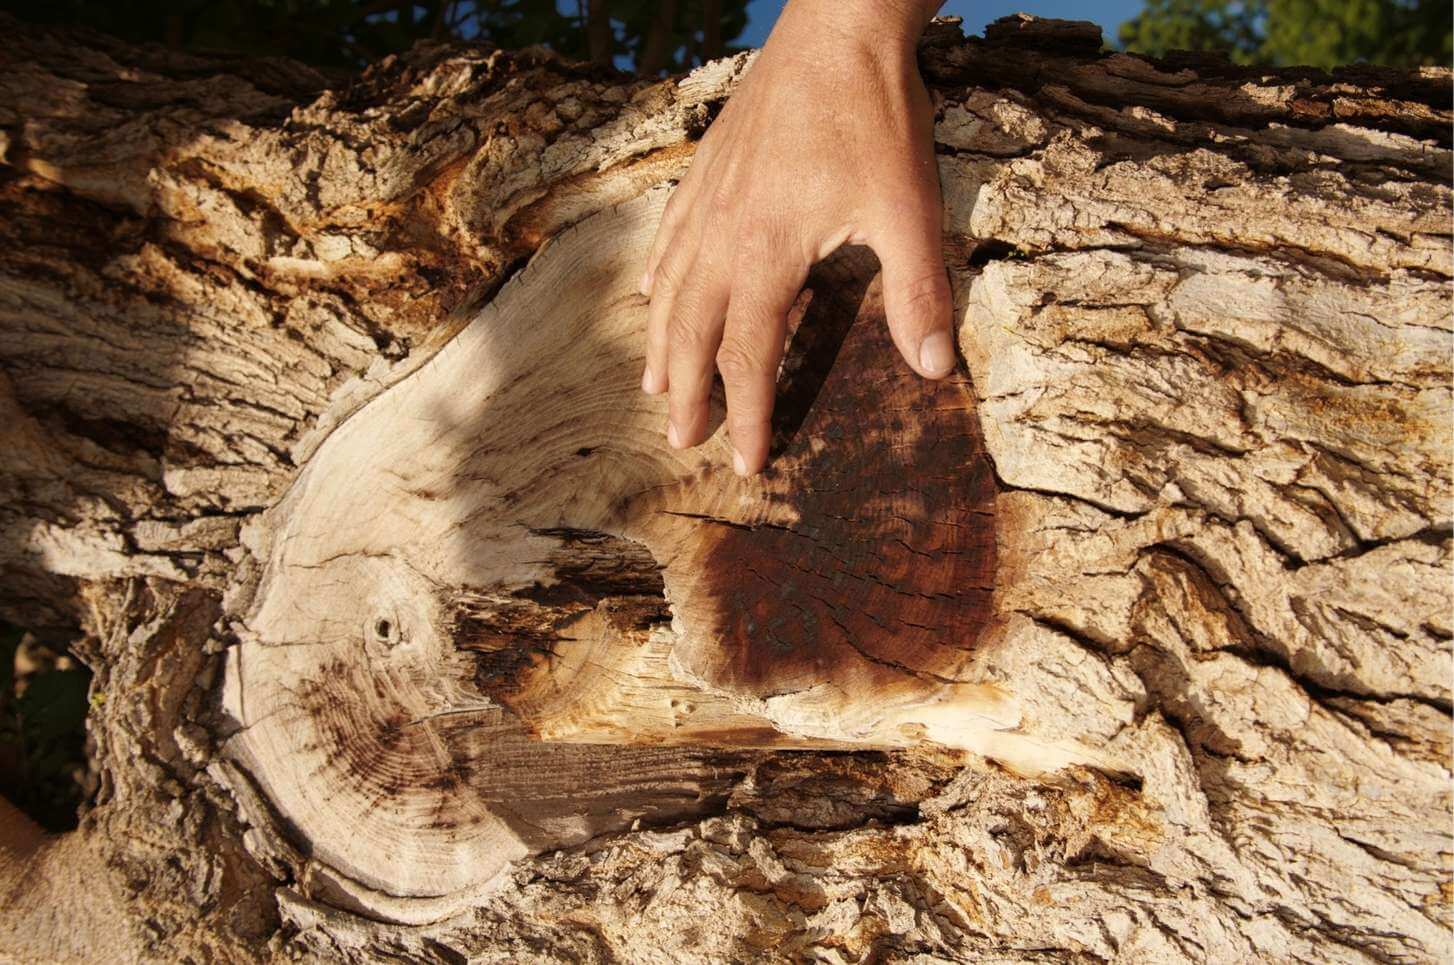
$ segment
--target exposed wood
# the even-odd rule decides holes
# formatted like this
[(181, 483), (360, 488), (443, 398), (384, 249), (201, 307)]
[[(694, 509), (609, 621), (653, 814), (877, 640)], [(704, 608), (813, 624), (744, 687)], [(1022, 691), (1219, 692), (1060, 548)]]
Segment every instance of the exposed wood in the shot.
[[(1451, 949), (1451, 400), (1449, 71), (1252, 72), (1206, 58), (1161, 64), (1101, 51), (1086, 26), (1015, 18), (968, 43), (941, 25), (925, 39), (965, 370), (942, 384), (915, 380), (884, 336), (872, 258), (847, 250), (820, 269), (796, 310), (771, 472), (747, 483), (724, 471), (722, 439), (682, 454), (660, 441), (661, 402), (636, 393), (643, 309), (631, 290), (666, 189), (751, 57), (718, 62), (680, 81), (628, 83), (534, 54), (422, 47), (337, 90), (293, 64), (218, 63), (6, 23), (18, 40), (0, 53), (0, 427), (7, 449), (0, 520), (4, 615), (39, 629), (84, 629), (80, 654), (98, 673), (91, 729), (102, 791), (71, 837), (1, 841), (0, 886), (72, 927), (65, 940), (140, 957), (634, 960), (1087, 958), (1162, 961), (1445, 959)], [(36, 925), (0, 936), (10, 954), (44, 958)]]
[[(605, 786), (599, 807), (587, 807), (604, 755), (626, 774), (622, 749), (532, 755), (511, 729), (493, 723), (502, 705), (541, 739), (595, 744), (855, 749), (934, 743), (989, 754), (1027, 774), (1087, 761), (1117, 767), (1112, 757), (1038, 731), (1016, 711), (1014, 683), (986, 683), (971, 665), (992, 620), (995, 485), (964, 378), (926, 384), (906, 368), (865, 379), (893, 350), (865, 259), (845, 255), (816, 274), (784, 385), (779, 454), (770, 473), (744, 483), (731, 472), (725, 439), (698, 451), (672, 451), (661, 434), (665, 401), (640, 395), (645, 309), (632, 287), (662, 205), (660, 192), (596, 215), (560, 235), (438, 354), (342, 422), (317, 449), (287, 495), (243, 536), (261, 568), (235, 631), (243, 642), (230, 655), (224, 701), (239, 730), (226, 744), (328, 867), (393, 895), (478, 888), (511, 860), (658, 812), (657, 795), (672, 809), (701, 766), (681, 754), (640, 755), (641, 778)], [(544, 816), (566, 788), (575, 789), (572, 819), (550, 828)]]

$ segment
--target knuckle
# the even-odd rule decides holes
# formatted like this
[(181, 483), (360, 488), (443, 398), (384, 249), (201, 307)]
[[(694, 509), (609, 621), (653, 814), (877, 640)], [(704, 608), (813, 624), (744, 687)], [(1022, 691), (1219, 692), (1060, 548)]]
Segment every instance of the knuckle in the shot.
[(656, 268), (654, 285), (660, 286), (667, 291), (673, 291), (678, 290), (685, 279), (686, 270), (682, 259), (670, 256), (670, 251), (666, 256), (662, 257)]
[(668, 395), (668, 412), (672, 421), (685, 429), (691, 426), (700, 410), (703, 400), (690, 390), (690, 385), (673, 384)]
[(673, 315), (669, 329), (670, 342), (676, 349), (695, 353), (703, 348), (709, 343), (710, 335), (709, 327), (699, 314), (692, 312), (680, 312)]
[(734, 444), (743, 447), (751, 447), (756, 440), (771, 441), (771, 411), (756, 413), (733, 412), (728, 414), (727, 423), (730, 436)]
[(669, 230), (679, 226), (689, 209), (689, 193), (684, 183), (678, 185), (669, 196), (663, 209), (660, 223), (662, 227)]
[(734, 235), (732, 263), (735, 275), (749, 275), (761, 273), (765, 266), (780, 260), (780, 253), (787, 247), (783, 234), (770, 219), (757, 215), (750, 215), (743, 219)]
[(768, 354), (760, 340), (746, 334), (732, 334), (724, 338), (716, 354), (716, 365), (726, 383), (742, 383), (761, 378), (769, 369)]
[(950, 300), (950, 291), (947, 273), (941, 268), (915, 276), (897, 286), (897, 295), (910, 310), (939, 308)]
[(726, 420), (729, 431), (734, 440), (746, 441), (771, 434), (771, 421), (773, 400), (770, 396), (764, 401), (738, 399), (729, 404)]
[(710, 192), (708, 198), (708, 207), (712, 214), (719, 217), (731, 214), (738, 206), (738, 194), (726, 183), (715, 186)]

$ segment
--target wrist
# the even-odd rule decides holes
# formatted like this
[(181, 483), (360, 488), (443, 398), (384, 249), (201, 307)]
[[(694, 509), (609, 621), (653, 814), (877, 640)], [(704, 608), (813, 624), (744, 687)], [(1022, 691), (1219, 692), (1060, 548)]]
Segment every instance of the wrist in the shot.
[(816, 39), (827, 37), (867, 50), (886, 53), (913, 53), (923, 32), (944, 0), (789, 0), (772, 32), (800, 33)]

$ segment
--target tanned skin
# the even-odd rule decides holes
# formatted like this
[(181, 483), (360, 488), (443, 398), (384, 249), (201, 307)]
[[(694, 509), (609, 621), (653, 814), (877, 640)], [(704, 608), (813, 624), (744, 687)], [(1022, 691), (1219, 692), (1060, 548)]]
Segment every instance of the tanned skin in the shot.
[(845, 243), (869, 245), (882, 264), (885, 311), (894, 342), (912, 369), (926, 378), (943, 378), (954, 366), (951, 295), (942, 255), (940, 190), (933, 147), (931, 102), (916, 65), (916, 42), (940, 5), (940, 0), (790, 0), (749, 72), (702, 139), (692, 165), (668, 201), (640, 285), (650, 299), (647, 356), (641, 387), (649, 394), (669, 393), (668, 441), (677, 448), (693, 447), (707, 438), (714, 366), (723, 378), (735, 470), (743, 476), (759, 472), (767, 461), (776, 376), (786, 332), (786, 317), (812, 265)]

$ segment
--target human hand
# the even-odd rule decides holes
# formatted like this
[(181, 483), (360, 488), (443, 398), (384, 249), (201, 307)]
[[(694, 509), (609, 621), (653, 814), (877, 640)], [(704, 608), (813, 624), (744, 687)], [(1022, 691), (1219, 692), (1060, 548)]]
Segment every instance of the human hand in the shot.
[(918, 0), (791, 0), (749, 72), (702, 139), (691, 167), (667, 203), (640, 286), (650, 298), (644, 392), (669, 392), (668, 440), (677, 449), (696, 445), (707, 437), (713, 365), (722, 373), (735, 469), (741, 476), (758, 472), (766, 462), (777, 372), (784, 348), (787, 315), (812, 265), (846, 242), (871, 246), (882, 264), (885, 312), (895, 344), (913, 369), (927, 378), (942, 378), (956, 363), (950, 331), (951, 296), (942, 256), (940, 194), (933, 145), (931, 104), (916, 65), (916, 41), (940, 3)]

